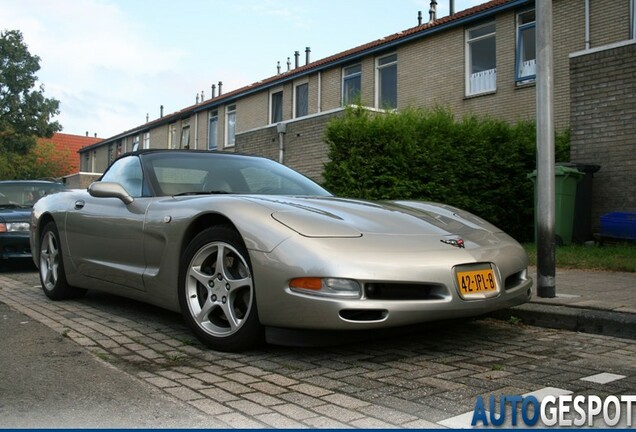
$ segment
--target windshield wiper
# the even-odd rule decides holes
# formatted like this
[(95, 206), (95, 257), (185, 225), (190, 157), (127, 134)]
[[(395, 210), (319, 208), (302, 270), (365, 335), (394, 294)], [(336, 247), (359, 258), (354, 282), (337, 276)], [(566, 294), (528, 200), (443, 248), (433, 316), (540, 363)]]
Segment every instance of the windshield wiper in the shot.
[(199, 195), (204, 195), (225, 194), (232, 194), (232, 192), (216, 190), (213, 190), (209, 191), (196, 191), (184, 192), (173, 195), (174, 196), (180, 196)]

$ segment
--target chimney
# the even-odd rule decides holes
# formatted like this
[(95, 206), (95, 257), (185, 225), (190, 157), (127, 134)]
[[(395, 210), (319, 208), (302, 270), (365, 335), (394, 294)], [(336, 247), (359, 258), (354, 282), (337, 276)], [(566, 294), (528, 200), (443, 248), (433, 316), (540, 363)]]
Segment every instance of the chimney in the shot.
[(291, 64), (290, 57), (287, 57), (287, 71), (288, 73), (291, 69)]
[(204, 91), (203, 89), (201, 92), (201, 102), (203, 102), (205, 100)]
[(436, 11), (437, 1), (435, 0), (431, 0), (430, 4), (429, 17), (430, 15), (429, 23), (431, 23), (435, 21), (436, 19)]
[(162, 118), (164, 114), (164, 106), (162, 105), (160, 105), (160, 118)]
[(199, 102), (199, 93), (196, 93), (195, 104), (198, 104)]
[(87, 130), (86, 132), (86, 137), (90, 136), (89, 135), (89, 133)]
[(94, 133), (94, 137), (97, 138), (97, 133)]
[(417, 19), (418, 21), (418, 26), (422, 25), (422, 11), (418, 11)]
[(311, 51), (310, 47), (306, 47), (305, 51), (306, 57), (306, 65), (310, 63), (310, 55)]
[(147, 113), (146, 116), (146, 123), (150, 122), (149, 121), (149, 113)]
[(295, 68), (298, 68), (299, 66), (299, 55), (300, 57), (299, 51), (295, 51), (294, 55), (295, 59)]
[(455, 11), (455, 1), (453, 0), (449, 0), (449, 14), (450, 16), (454, 15)]
[(216, 96), (216, 86), (217, 85), (213, 84), (211, 86), (211, 97), (213, 100)]
[(223, 95), (222, 94), (222, 85), (223, 85), (222, 81), (220, 81), (218, 82), (218, 86), (219, 96)]
[(277, 75), (280, 75), (281, 71), (281, 65), (279, 60), (277, 63)]

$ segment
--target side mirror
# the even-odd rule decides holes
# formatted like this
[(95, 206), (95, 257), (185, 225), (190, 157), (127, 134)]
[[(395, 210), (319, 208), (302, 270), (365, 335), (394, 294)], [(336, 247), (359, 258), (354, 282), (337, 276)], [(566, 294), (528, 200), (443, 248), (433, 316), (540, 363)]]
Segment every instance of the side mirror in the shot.
[(93, 182), (88, 189), (89, 194), (94, 197), (111, 198), (116, 198), (120, 199), (123, 203), (127, 205), (131, 204), (134, 200), (130, 195), (119, 183), (111, 182)]

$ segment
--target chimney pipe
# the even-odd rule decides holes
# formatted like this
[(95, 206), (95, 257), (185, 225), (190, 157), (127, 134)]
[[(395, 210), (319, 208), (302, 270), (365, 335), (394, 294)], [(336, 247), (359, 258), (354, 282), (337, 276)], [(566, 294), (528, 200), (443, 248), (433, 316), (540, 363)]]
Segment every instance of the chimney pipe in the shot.
[(455, 1), (453, 0), (449, 0), (449, 14), (450, 16), (454, 15), (455, 11)]
[(310, 55), (311, 51), (310, 47), (306, 47), (305, 51), (306, 57), (306, 65), (310, 63)]
[(435, 0), (431, 0), (430, 4), (429, 17), (430, 15), (429, 23), (431, 23), (435, 21), (436, 19), (436, 11), (437, 1)]
[(298, 68), (299, 66), (299, 51), (295, 51), (294, 55), (295, 59), (295, 68)]
[(290, 57), (287, 57), (287, 71), (288, 73), (291, 69), (291, 64)]
[(97, 138), (97, 133), (94, 133), (94, 137)]
[(205, 100), (204, 91), (203, 89), (201, 92), (201, 102), (203, 102)]
[(219, 96), (223, 95), (222, 94), (222, 85), (223, 85), (222, 81), (219, 81), (218, 84)]
[(164, 106), (162, 105), (160, 105), (160, 118), (162, 118), (164, 114)]
[(89, 135), (89, 133), (87, 130), (86, 132), (86, 137), (90, 136)]
[(149, 121), (149, 113), (147, 113), (146, 116), (146, 123), (150, 122)]
[(277, 61), (277, 75), (280, 75), (281, 71), (281, 66), (280, 61)]
[(195, 104), (198, 104), (199, 102), (199, 93), (196, 93)]
[(417, 19), (418, 21), (418, 26), (422, 25), (422, 11), (418, 11)]
[(212, 99), (216, 97), (216, 86), (217, 85), (213, 84), (211, 86), (211, 97)]

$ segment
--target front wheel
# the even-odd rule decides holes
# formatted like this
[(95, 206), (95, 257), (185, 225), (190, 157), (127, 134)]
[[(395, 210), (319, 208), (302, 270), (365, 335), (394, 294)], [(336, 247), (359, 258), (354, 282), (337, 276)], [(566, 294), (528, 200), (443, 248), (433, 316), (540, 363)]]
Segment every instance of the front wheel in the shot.
[(60, 238), (58, 231), (54, 222), (49, 222), (44, 226), (40, 239), (39, 270), (40, 279), (43, 290), (47, 297), (53, 300), (61, 300), (78, 297), (84, 295), (86, 290), (70, 286), (67, 282), (64, 268)]
[(229, 227), (218, 226), (204, 230), (193, 239), (186, 249), (181, 261), (179, 280), (179, 301), (184, 318), (199, 339), (211, 348), (223, 351), (238, 351), (254, 347), (264, 340), (264, 332), (259, 322), (256, 304), (254, 282), (248, 253), (239, 234)]

